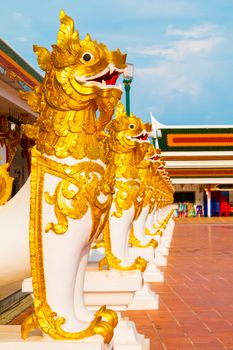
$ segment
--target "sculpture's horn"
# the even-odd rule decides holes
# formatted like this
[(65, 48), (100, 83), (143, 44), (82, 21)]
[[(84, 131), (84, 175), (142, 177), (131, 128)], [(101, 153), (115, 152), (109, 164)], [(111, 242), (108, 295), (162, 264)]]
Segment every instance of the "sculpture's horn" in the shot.
[(36, 53), (37, 57), (38, 64), (42, 70), (46, 71), (49, 65), (50, 61), (50, 53), (46, 48), (35, 45), (33, 45), (33, 51)]
[(77, 42), (79, 42), (79, 36), (77, 30), (75, 33), (74, 30), (74, 22), (71, 17), (67, 16), (63, 9), (60, 12), (60, 24), (61, 22), (60, 28), (58, 32), (57, 39), (57, 45), (62, 49), (66, 49), (67, 47), (68, 42), (70, 42), (70, 40), (74, 40)]

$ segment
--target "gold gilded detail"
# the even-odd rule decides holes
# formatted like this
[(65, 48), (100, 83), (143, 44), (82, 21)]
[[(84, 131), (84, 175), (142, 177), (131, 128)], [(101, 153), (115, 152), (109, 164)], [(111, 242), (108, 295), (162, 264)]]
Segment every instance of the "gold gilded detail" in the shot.
[[(102, 159), (105, 163), (107, 168), (106, 173), (109, 177), (115, 179), (113, 202), (115, 207), (111, 215), (120, 220), (124, 212), (134, 207), (134, 219), (137, 219), (142, 209), (145, 195), (145, 186), (141, 184), (137, 171), (137, 165), (141, 162), (150, 143), (146, 141), (147, 137), (147, 132), (140, 118), (136, 117), (132, 114), (128, 117), (122, 104), (118, 103), (115, 119), (106, 127), (107, 137), (102, 140)], [(113, 268), (123, 270), (131, 270), (138, 269), (144, 272), (147, 262), (139, 256), (131, 266), (123, 266), (121, 261), (113, 253), (111, 248), (110, 225), (109, 220), (103, 230), (105, 249), (105, 258), (100, 261), (99, 266), (101, 269), (106, 265)]]
[(116, 209), (117, 210), (111, 214), (115, 216), (116, 217), (120, 219), (122, 215), (124, 210), (130, 209), (134, 204), (134, 208), (135, 212), (134, 218), (138, 218), (139, 215), (142, 208), (144, 194), (141, 190), (140, 182), (135, 180), (129, 180), (125, 182), (121, 181), (116, 181), (115, 186), (115, 192), (114, 201)]
[[(126, 56), (119, 51), (109, 51), (105, 45), (92, 40), (89, 34), (82, 41), (79, 37), (79, 33), (74, 30), (74, 21), (61, 10), (60, 17), (60, 26), (56, 44), (52, 46), (52, 53), (45, 48), (34, 45), (34, 51), (37, 55), (39, 67), (46, 72), (43, 82), (31, 92), (21, 93), (21, 97), (26, 100), (31, 109), (39, 114), (38, 120), (32, 125), (24, 125), (25, 133), (36, 141), (32, 153), (31, 190), (30, 209), (30, 252), (35, 314), (26, 319), (22, 327), (22, 334), (25, 339), (32, 328), (38, 327), (55, 339), (61, 340), (66, 339), (74, 340), (83, 338), (96, 334), (102, 335), (105, 343), (109, 343), (113, 335), (113, 329), (117, 323), (117, 316), (114, 311), (101, 308), (97, 313), (87, 329), (76, 333), (67, 332), (62, 328), (67, 320), (51, 309), (46, 297), (46, 283), (44, 273), (42, 226), (42, 211), (44, 203), (53, 207), (57, 222), (46, 222), (46, 232), (51, 231), (57, 235), (68, 234), (70, 220), (80, 220), (90, 208), (92, 219), (92, 227), (89, 237), (89, 243), (101, 232), (108, 217), (111, 204), (113, 189), (113, 178), (107, 176), (105, 170), (96, 160), (100, 158), (101, 152), (99, 138), (101, 133), (112, 117), (115, 107), (121, 96), (122, 92), (115, 84), (117, 77), (124, 71)], [(54, 176), (58, 181), (54, 191), (44, 193), (45, 175)], [(59, 163), (59, 159), (71, 158), (79, 160), (76, 165), (66, 165), (65, 162)], [(99, 111), (98, 120), (95, 114)]]
[(104, 228), (104, 239), (105, 253), (105, 257), (99, 261), (99, 269), (102, 270), (105, 266), (113, 268), (118, 270), (122, 270), (125, 271), (138, 269), (142, 272), (146, 270), (147, 265), (147, 261), (141, 257), (137, 257), (131, 266), (123, 266), (121, 260), (116, 257), (112, 252), (111, 245), (110, 230), (109, 226), (109, 222), (108, 220)]
[[(123, 92), (113, 83), (108, 85), (107, 79), (115, 79), (122, 72), (126, 65), (125, 61), (126, 57), (118, 50), (111, 53), (104, 44), (99, 44), (88, 35), (84, 40), (80, 40), (78, 32), (74, 30), (74, 21), (61, 10), (60, 20), (61, 24), (57, 41), (51, 53), (47, 49), (34, 45), (34, 50), (38, 57), (38, 64), (46, 73), (43, 83), (32, 92), (22, 93), (21, 95), (35, 112), (41, 113), (33, 128), (36, 135), (36, 145), (38, 150), (44, 153), (62, 158), (69, 156), (79, 159), (86, 157), (90, 159), (99, 159), (97, 132), (101, 132), (111, 119), (115, 107)], [(96, 122), (96, 114), (97, 108), (101, 114)], [(26, 132), (32, 134), (32, 127), (26, 128)], [(102, 84), (100, 78), (106, 83)]]
[(140, 240), (135, 236), (134, 232), (134, 228), (132, 226), (130, 233), (130, 238), (129, 243), (134, 247), (142, 248), (146, 248), (150, 246), (154, 247), (155, 249), (158, 245), (158, 242), (156, 240), (152, 239), (146, 244), (142, 244)]
[[(25, 340), (30, 330), (38, 326), (46, 333), (55, 339), (81, 339), (96, 334), (101, 334), (104, 338), (105, 342), (109, 342), (113, 334), (113, 328), (117, 321), (115, 313), (103, 309), (96, 313), (95, 317), (86, 330), (79, 332), (71, 333), (63, 330), (62, 326), (65, 322), (64, 317), (57, 316), (56, 312), (52, 311), (46, 300), (46, 289), (43, 265), (42, 228), (42, 210), (43, 196), (45, 195), (48, 203), (54, 205), (56, 214), (59, 224), (49, 223), (46, 230), (50, 229), (58, 234), (64, 234), (68, 228), (68, 218), (76, 218), (77, 214), (80, 217), (85, 214), (85, 209), (77, 210), (74, 198), (75, 194), (79, 195), (80, 188), (83, 186), (82, 191), (82, 195), (88, 203), (91, 209), (93, 218), (95, 218), (89, 240), (91, 240), (93, 235), (104, 223), (108, 215), (108, 208), (110, 204), (111, 197), (109, 195), (105, 203), (99, 203), (97, 198), (99, 183), (93, 182), (97, 188), (92, 188), (93, 183), (88, 181), (95, 172), (99, 174), (103, 173), (103, 168), (96, 163), (88, 162), (83, 162), (73, 166), (69, 166), (58, 163), (41, 155), (34, 147), (32, 150), (31, 192), (30, 227), (30, 245), (31, 267), (34, 296), (34, 300), (35, 316), (30, 317), (24, 321), (22, 328), (22, 335)], [(54, 197), (44, 193), (44, 178), (45, 174), (50, 174), (62, 179), (56, 189)], [(74, 203), (74, 207), (64, 206), (63, 193), (57, 195), (56, 191), (65, 180), (65, 187), (68, 183), (76, 186), (78, 190), (77, 193), (73, 192), (66, 196)], [(111, 319), (112, 324), (102, 320), (102, 316)], [(82, 173), (86, 175), (86, 181), (85, 186), (83, 183)], [(101, 223), (101, 215), (104, 211), (106, 214)], [(93, 195), (89, 196), (87, 193), (89, 189)], [(73, 213), (75, 207), (79, 214)], [(67, 175), (67, 169), (69, 169), (69, 175)]]
[(7, 163), (5, 164), (0, 166), (0, 205), (4, 205), (7, 202), (11, 195), (12, 191), (12, 187), (14, 178), (10, 177), (10, 176), (7, 170), (9, 166), (9, 164)]

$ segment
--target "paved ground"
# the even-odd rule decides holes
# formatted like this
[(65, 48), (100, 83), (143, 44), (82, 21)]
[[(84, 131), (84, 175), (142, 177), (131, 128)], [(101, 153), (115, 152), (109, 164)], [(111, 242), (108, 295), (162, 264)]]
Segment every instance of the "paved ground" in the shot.
[(188, 225), (176, 224), (167, 267), (165, 269), (165, 284), (151, 284), (153, 289), (160, 294), (160, 306), (159, 311), (137, 312), (128, 312), (129, 317), (137, 323), (137, 329), (151, 339), (151, 350), (198, 350), (214, 350), (233, 349), (233, 225)]
[[(144, 334), (151, 339), (151, 350), (221, 350), (225, 349), (233, 350), (233, 225), (205, 224), (177, 224), (174, 234), (168, 262), (168, 267), (164, 268), (165, 274), (165, 283), (151, 284), (153, 289), (160, 294), (160, 306), (159, 311), (137, 311), (127, 313), (131, 320), (135, 321), (138, 331)], [(12, 324), (20, 324), (25, 317), (33, 309), (29, 310), (13, 321)]]
[(189, 224), (232, 224), (233, 226), (233, 216), (229, 216), (231, 217), (186, 217), (176, 218), (174, 219), (176, 223)]

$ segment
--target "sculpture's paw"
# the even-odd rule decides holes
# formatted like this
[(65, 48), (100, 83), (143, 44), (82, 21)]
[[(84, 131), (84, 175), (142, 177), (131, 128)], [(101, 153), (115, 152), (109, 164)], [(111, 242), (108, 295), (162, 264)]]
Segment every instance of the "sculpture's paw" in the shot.
[(22, 339), (26, 340), (29, 335), (30, 332), (32, 331), (40, 328), (36, 315), (34, 313), (30, 315), (23, 321), (23, 322), (21, 326), (21, 335)]
[(95, 314), (96, 318), (97, 316), (101, 316), (104, 320), (105, 321), (106, 319), (108, 323), (114, 328), (115, 328), (118, 322), (118, 317), (116, 312), (110, 309), (106, 309), (106, 306), (102, 306)]
[(107, 322), (102, 320), (100, 316), (99, 319), (99, 320), (96, 324), (94, 328), (94, 334), (97, 334), (102, 335), (105, 344), (109, 344), (114, 334), (114, 327), (113, 327)]
[(133, 264), (135, 267), (135, 269), (139, 269), (142, 272), (144, 272), (147, 266), (148, 262), (143, 258), (141, 258), (140, 256), (136, 258), (134, 264)]
[(56, 317), (56, 313), (45, 315), (48, 317), (38, 317), (34, 314), (27, 317), (24, 321), (21, 327), (21, 335), (24, 340), (28, 337), (30, 332), (36, 329), (39, 329), (43, 332), (47, 334), (52, 338), (56, 340), (79, 340), (98, 334), (102, 336), (104, 340), (104, 343), (108, 344), (111, 340), (113, 336), (113, 331), (118, 322), (118, 318), (116, 313), (111, 310), (107, 310), (106, 307), (102, 307), (95, 315), (95, 317), (86, 329), (78, 332), (69, 332), (64, 330), (62, 326), (67, 321), (62, 317)]
[(157, 240), (153, 239), (151, 239), (148, 245), (154, 247), (152, 248), (156, 248), (158, 245), (158, 244)]
[(156, 235), (162, 236), (163, 235), (163, 231), (159, 229), (159, 230), (156, 231)]
[(125, 268), (121, 268), (121, 264), (120, 266), (121, 260), (115, 257), (112, 253), (106, 252), (106, 256), (102, 259), (99, 262), (98, 267), (99, 265), (99, 270), (103, 270), (104, 266), (106, 266), (108, 268), (120, 269), (120, 270)]
[(106, 266), (108, 269), (109, 265), (106, 257), (103, 258), (99, 261), (98, 266), (99, 270), (104, 270), (102, 269)]

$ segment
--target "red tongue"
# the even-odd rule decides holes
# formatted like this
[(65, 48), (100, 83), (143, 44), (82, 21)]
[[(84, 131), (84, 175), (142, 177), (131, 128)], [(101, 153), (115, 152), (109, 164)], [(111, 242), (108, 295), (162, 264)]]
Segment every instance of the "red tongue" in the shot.
[(148, 138), (148, 134), (147, 133), (143, 135), (137, 138), (140, 140), (147, 140)]
[(115, 71), (111, 74), (109, 74), (109, 73), (104, 76), (100, 77), (94, 80), (101, 83), (102, 83), (103, 79), (105, 81), (106, 85), (115, 85), (117, 80), (119, 76), (119, 73)]
[(154, 161), (159, 159), (158, 155), (157, 155), (153, 157), (152, 156), (152, 160), (154, 160)]
[(110, 80), (106, 80), (106, 84), (109, 85), (115, 85), (119, 75), (117, 72), (114, 72), (111, 77)]

